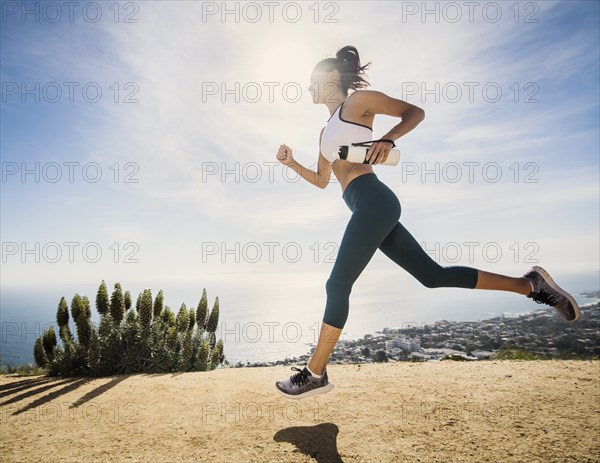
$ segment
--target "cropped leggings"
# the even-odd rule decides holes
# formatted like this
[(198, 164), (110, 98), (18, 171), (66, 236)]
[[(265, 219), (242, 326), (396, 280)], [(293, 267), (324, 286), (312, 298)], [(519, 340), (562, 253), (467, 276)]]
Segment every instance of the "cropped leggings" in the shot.
[(400, 203), (394, 192), (378, 179), (375, 173), (367, 173), (353, 179), (347, 186), (342, 196), (352, 214), (341, 241), (336, 260), (326, 285), (327, 299), (323, 322), (341, 329), (345, 325), (349, 311), (349, 298), (352, 286), (378, 249), (408, 272), (427, 288), (448, 287), (476, 288), (478, 273), (475, 268), (462, 266), (441, 266), (428, 255), (411, 234), (399, 221), (401, 210)]

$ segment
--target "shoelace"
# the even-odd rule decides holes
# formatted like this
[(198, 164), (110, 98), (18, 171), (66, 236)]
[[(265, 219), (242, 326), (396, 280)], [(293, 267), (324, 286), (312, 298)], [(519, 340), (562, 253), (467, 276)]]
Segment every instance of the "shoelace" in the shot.
[(532, 299), (539, 304), (543, 303), (548, 305), (553, 306), (557, 305), (558, 301), (555, 294), (549, 292), (545, 290), (541, 289), (539, 293)]
[(303, 369), (302, 369), (295, 367), (291, 367), (292, 370), (295, 370), (299, 372), (299, 373), (294, 374), (290, 379), (293, 385), (299, 385), (301, 386), (309, 382), (309, 377), (304, 373)]

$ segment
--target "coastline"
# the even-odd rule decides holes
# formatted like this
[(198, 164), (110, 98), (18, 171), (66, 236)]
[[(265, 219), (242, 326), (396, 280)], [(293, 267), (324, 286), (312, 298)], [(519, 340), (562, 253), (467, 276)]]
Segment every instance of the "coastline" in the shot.
[[(442, 320), (430, 325), (396, 328), (385, 327), (381, 330), (354, 340), (339, 340), (328, 362), (335, 365), (412, 361), (436, 361), (447, 359), (471, 361), (491, 360), (502, 357), (508, 349), (527, 359), (569, 359), (591, 360), (600, 358), (600, 340), (597, 333), (597, 327), (600, 322), (600, 301), (580, 305), (581, 319), (574, 323), (568, 322), (558, 316), (552, 308), (543, 308), (508, 317), (504, 316), (494, 317), (476, 322), (458, 322)], [(304, 364), (308, 362), (315, 348), (315, 342), (306, 354), (272, 361), (238, 363), (234, 365), (227, 362), (221, 368), (263, 367)], [(577, 337), (571, 337), (570, 333), (576, 333)], [(567, 338), (562, 342), (556, 343), (562, 338)]]

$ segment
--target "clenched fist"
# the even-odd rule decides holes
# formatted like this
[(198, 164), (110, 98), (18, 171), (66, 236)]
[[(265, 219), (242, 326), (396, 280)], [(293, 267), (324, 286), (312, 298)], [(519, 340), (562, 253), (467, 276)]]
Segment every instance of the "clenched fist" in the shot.
[(294, 161), (292, 154), (292, 150), (286, 144), (280, 145), (276, 158), (282, 163), (282, 164), (287, 165)]

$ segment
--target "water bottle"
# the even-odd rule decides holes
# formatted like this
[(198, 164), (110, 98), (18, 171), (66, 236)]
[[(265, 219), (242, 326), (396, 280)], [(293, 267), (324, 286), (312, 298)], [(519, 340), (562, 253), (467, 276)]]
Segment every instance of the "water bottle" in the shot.
[[(370, 147), (365, 144), (377, 141), (391, 141), (394, 147), (396, 146), (393, 140), (382, 139), (380, 140), (375, 140), (357, 143), (353, 143), (350, 145), (342, 145), (339, 147), (338, 154), (339, 158), (351, 162), (366, 164), (370, 164), (366, 158), (369, 148)], [(381, 165), (389, 165), (393, 166), (397, 165), (400, 159), (400, 152), (398, 148), (394, 148), (390, 150), (386, 159)]]

